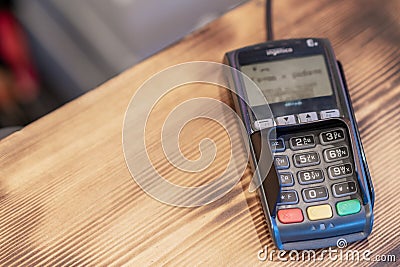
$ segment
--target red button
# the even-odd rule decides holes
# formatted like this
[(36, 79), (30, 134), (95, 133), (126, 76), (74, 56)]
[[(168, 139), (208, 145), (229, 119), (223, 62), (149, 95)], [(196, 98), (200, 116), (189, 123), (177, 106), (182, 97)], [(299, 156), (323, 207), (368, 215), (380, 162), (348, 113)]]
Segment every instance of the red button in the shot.
[(304, 220), (303, 215), (301, 209), (297, 208), (293, 208), (291, 209), (282, 209), (278, 211), (278, 218), (280, 222), (285, 224), (301, 222)]

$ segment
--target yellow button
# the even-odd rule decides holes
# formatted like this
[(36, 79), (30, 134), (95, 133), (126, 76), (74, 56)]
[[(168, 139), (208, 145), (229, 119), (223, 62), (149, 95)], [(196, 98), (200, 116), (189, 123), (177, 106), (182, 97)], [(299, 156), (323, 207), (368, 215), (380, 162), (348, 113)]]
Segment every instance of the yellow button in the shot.
[(330, 205), (328, 204), (323, 204), (325, 205), (312, 206), (307, 208), (307, 214), (309, 219), (312, 220), (318, 220), (330, 218), (332, 217), (332, 210)]

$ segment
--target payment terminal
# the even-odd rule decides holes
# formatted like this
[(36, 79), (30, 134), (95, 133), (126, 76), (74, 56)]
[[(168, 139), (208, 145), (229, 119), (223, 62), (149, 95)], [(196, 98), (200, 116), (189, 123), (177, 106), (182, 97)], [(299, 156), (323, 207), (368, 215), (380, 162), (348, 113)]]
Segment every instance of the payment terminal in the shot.
[[(236, 93), (232, 95), (236, 110), (242, 119), (247, 131), (246, 140), (250, 142), (252, 154), (250, 161), (253, 171), (264, 164), (260, 158), (260, 139), (267, 139), (268, 149), (273, 152), (273, 165), (266, 178), (258, 190), (267, 224), (274, 242), (278, 248), (288, 250), (313, 249), (337, 245), (338, 240), (345, 239), (348, 243), (366, 238), (372, 231), (374, 195), (373, 187), (341, 65), (336, 59), (328, 39), (307, 38), (273, 41), (242, 48), (225, 54), (225, 63), (247, 75), (260, 89), (268, 102), (269, 108), (265, 108), (266, 104), (246, 89), (246, 83), (239, 77), (231, 77)], [(267, 115), (267, 110), (272, 111), (273, 116)]]

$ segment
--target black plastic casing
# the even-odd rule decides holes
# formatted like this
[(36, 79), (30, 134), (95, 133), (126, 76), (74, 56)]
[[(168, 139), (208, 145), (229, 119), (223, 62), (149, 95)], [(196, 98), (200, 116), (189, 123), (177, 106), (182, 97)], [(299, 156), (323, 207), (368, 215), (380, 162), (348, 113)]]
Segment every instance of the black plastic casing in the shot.
[[(315, 55), (323, 55), (325, 60), (333, 92), (332, 96), (309, 99), (302, 99), (302, 105), (293, 106), (282, 103), (273, 103), (270, 107), (275, 117), (306, 112), (316, 112), (329, 109), (338, 109), (341, 114), (340, 118), (330, 119), (288, 126), (278, 126), (274, 128), (278, 134), (283, 133), (303, 132), (325, 127), (346, 127), (349, 136), (355, 168), (355, 173), (360, 189), (360, 197), (362, 201), (362, 212), (356, 216), (350, 216), (335, 221), (336, 229), (328, 231), (311, 231), (311, 224), (304, 223), (289, 225), (283, 225), (277, 222), (276, 214), (277, 196), (281, 193), (276, 168), (268, 172), (268, 176), (258, 191), (270, 232), (276, 246), (280, 249), (291, 250), (314, 249), (332, 246), (336, 246), (338, 239), (344, 238), (348, 242), (352, 242), (366, 238), (372, 232), (373, 217), (374, 191), (359, 133), (341, 64), (337, 61), (330, 43), (327, 39), (315, 38), (305, 38), (273, 41), (254, 45), (229, 52), (225, 54), (224, 63), (238, 70), (245, 65), (269, 61), (273, 61)], [(258, 156), (260, 152), (260, 138), (268, 138), (269, 130), (256, 131), (253, 126), (255, 118), (243, 99), (247, 99), (246, 92), (241, 78), (234, 75), (228, 78), (237, 92), (232, 97), (235, 108), (242, 119), (247, 131), (245, 141), (250, 143), (252, 155), (250, 162), (253, 171), (260, 165)], [(282, 51), (284, 52), (268, 55), (267, 50), (274, 51)], [(309, 46), (310, 40), (317, 45)], [(328, 219), (325, 223), (330, 223)]]

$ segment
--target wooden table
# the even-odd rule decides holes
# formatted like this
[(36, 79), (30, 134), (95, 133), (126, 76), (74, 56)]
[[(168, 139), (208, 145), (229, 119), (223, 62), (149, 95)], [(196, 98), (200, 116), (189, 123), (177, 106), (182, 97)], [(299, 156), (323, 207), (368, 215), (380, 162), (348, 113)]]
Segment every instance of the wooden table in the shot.
[[(252, 1), (237, 8), (170, 47), (128, 70), (92, 91), (64, 106), (0, 142), (0, 265), (134, 265), (227, 265), (231, 266), (281, 264), (276, 258), (271, 262), (259, 262), (257, 252), (265, 246), (273, 249), (272, 241), (265, 225), (256, 194), (246, 191), (251, 172), (247, 169), (241, 181), (224, 197), (208, 205), (196, 208), (180, 208), (160, 203), (143, 192), (132, 178), (125, 163), (122, 148), (122, 129), (124, 114), (130, 99), (139, 86), (150, 76), (167, 67), (180, 63), (197, 60), (221, 62), (224, 52), (244, 46), (264, 41), (264, 1)], [(400, 90), (400, 2), (396, 0), (386, 1), (347, 0), (337, 1), (318, 0), (311, 1), (284, 0), (274, 2), (274, 26), (276, 39), (310, 36), (329, 38), (344, 67), (376, 193), (374, 230), (368, 240), (349, 245), (349, 249), (372, 250), (374, 254), (394, 254), (400, 261), (400, 178), (400, 134), (399, 100)], [(184, 185), (199, 185), (211, 180), (224, 168), (217, 164), (204, 176), (179, 175), (160, 153), (158, 126), (169, 109), (179, 102), (197, 96), (214, 97), (230, 104), (228, 92), (216, 87), (205, 90), (178, 90), (161, 101), (153, 122), (149, 126), (148, 146), (152, 158), (172, 182)], [(198, 141), (209, 135), (217, 140), (217, 146), (223, 147), (226, 141), (223, 129), (200, 119), (182, 130), (181, 149), (189, 157), (198, 158)], [(341, 265), (343, 262), (324, 260), (323, 265)], [(346, 262), (350, 265), (379, 264), (372, 262)], [(224, 163), (224, 150), (215, 160)], [(298, 261), (285, 264), (297, 267)]]

